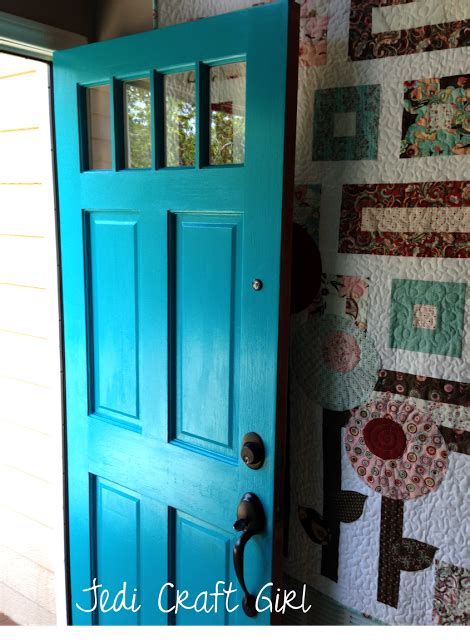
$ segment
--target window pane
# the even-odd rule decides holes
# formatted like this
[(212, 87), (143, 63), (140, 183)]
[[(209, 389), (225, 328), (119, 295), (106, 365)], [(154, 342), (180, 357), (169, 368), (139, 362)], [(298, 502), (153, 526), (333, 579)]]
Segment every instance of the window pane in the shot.
[(125, 135), (126, 168), (150, 168), (152, 163), (151, 130), (151, 113), (150, 78), (144, 78), (124, 82)]
[(170, 167), (181, 166), (195, 166), (196, 116), (195, 85), (194, 78), (194, 72), (187, 72), (164, 76), (165, 90), (165, 104), (166, 116), (165, 120), (166, 140), (166, 166)]
[(210, 85), (211, 118), (210, 127), (210, 163), (214, 165), (243, 164), (245, 157), (245, 114), (246, 92), (246, 62), (212, 67), (210, 73), (211, 80)]
[(88, 139), (89, 169), (112, 169), (111, 121), (110, 100), (110, 85), (102, 85), (94, 87), (87, 88), (87, 107), (88, 129)]

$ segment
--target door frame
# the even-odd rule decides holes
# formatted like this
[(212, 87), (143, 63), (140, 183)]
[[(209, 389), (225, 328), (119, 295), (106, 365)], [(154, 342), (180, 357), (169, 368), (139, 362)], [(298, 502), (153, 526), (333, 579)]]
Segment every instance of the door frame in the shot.
[[(283, 569), (283, 553), (288, 513), (288, 499), (289, 483), (284, 475), (289, 472), (287, 460), (288, 414), (288, 376), (289, 354), (292, 248), (293, 205), (294, 199), (295, 167), (297, 113), (300, 6), (293, 0), (289, 0), (290, 5), (288, 29), (288, 48), (284, 150), (281, 257), (278, 353), (277, 390), (275, 461), (272, 573), (273, 589), (284, 588)], [(274, 612), (271, 615), (271, 625), (283, 625), (282, 614)]]

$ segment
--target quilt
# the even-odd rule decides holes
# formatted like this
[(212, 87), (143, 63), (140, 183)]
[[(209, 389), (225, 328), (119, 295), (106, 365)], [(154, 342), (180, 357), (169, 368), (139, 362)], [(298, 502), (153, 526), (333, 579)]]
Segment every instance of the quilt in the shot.
[[(470, 263), (470, 14), (467, 1), (449, 0), (300, 0), (301, 13), (295, 223), (311, 237), (316, 255), (296, 277), (308, 282), (308, 294), (297, 297), (291, 327), (290, 438), (290, 506), (286, 572), (347, 607), (390, 625), (470, 625)], [(160, 0), (158, 17), (161, 26), (251, 6), (252, 0), (200, 0), (176, 3)]]

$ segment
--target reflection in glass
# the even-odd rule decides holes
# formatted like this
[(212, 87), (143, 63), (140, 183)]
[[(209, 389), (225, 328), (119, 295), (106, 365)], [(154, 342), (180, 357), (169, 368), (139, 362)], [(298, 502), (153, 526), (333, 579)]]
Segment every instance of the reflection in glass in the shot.
[(246, 87), (246, 63), (242, 62), (213, 67), (210, 71), (210, 101), (211, 105), (210, 112), (210, 165), (243, 164), (245, 157), (245, 121)]
[(110, 85), (101, 85), (98, 86), (86, 88), (87, 106), (88, 140), (88, 169), (112, 169), (112, 163), (111, 122), (110, 99)]
[(126, 168), (150, 168), (152, 163), (151, 128), (151, 107), (150, 78), (135, 79), (137, 80), (125, 81), (124, 86), (125, 140), (125, 148)]
[(194, 71), (176, 74), (166, 75), (164, 79), (165, 91), (165, 128), (166, 166), (170, 167), (183, 166), (194, 166), (196, 153), (196, 109)]

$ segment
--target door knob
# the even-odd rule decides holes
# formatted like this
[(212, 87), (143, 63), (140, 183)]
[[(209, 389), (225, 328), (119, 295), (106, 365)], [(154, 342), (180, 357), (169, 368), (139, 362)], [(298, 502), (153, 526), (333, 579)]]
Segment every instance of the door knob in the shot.
[(254, 470), (261, 468), (265, 459), (265, 451), (264, 444), (260, 436), (254, 432), (250, 432), (244, 436), (240, 455), (245, 464), (250, 468)]
[(233, 558), (236, 575), (239, 583), (244, 593), (243, 604), (243, 609), (246, 615), (250, 617), (254, 617), (258, 614), (255, 605), (256, 601), (255, 596), (251, 595), (248, 590), (245, 582), (244, 573), (244, 552), (247, 542), (255, 535), (260, 533), (264, 530), (266, 520), (264, 510), (261, 502), (255, 494), (251, 493), (246, 493), (242, 497), (238, 506), (237, 513), (237, 520), (233, 526), (236, 531), (242, 531), (242, 535), (237, 540), (233, 549)]

